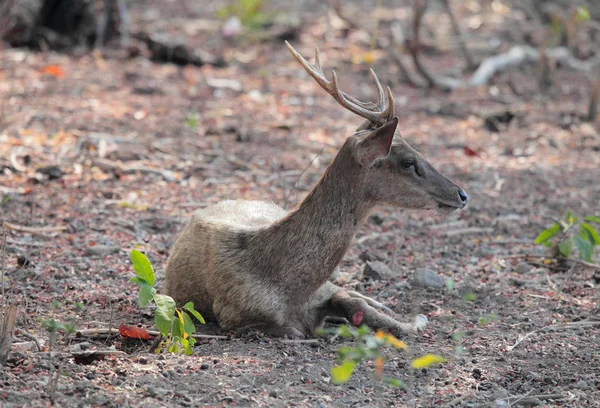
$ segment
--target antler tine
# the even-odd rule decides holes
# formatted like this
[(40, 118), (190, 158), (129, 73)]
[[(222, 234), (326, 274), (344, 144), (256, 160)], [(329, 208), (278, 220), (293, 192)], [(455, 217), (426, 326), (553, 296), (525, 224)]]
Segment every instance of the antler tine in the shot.
[(378, 107), (382, 110), (380, 111), (385, 111), (384, 107), (386, 102), (383, 88), (376, 74), (372, 68), (370, 68), (370, 73), (376, 84), (377, 89), (379, 98)]
[(308, 61), (291, 46), (288, 41), (285, 41), (287, 48), (294, 57), (325, 91), (329, 93), (341, 106), (368, 120), (376, 126), (380, 126), (386, 123), (392, 119), (394, 114), (393, 96), (388, 86), (386, 94), (381, 84), (373, 70), (371, 72), (377, 86), (379, 101), (375, 108), (370, 108), (373, 104), (362, 102), (340, 90), (336, 73), (332, 70), (332, 81), (327, 80), (321, 66), (319, 51), (317, 47), (315, 51), (315, 64), (311, 65)]

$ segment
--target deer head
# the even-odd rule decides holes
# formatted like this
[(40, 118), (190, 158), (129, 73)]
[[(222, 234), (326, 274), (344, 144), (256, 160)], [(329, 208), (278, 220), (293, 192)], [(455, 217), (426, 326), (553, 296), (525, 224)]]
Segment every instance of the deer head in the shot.
[(376, 202), (382, 202), (409, 209), (434, 209), (444, 212), (449, 212), (465, 207), (469, 197), (464, 190), (436, 170), (425, 158), (406, 143), (397, 129), (398, 119), (395, 115), (394, 98), (389, 87), (383, 88), (374, 71), (370, 71), (378, 91), (378, 103), (362, 102), (340, 90), (335, 70), (330, 81), (326, 78), (320, 64), (318, 47), (315, 56), (315, 64), (311, 65), (286, 41), (289, 51), (324, 90), (332, 96), (341, 106), (362, 117), (366, 120), (346, 142), (342, 150), (349, 149), (350, 153), (360, 170), (358, 183), (363, 185), (365, 199)]

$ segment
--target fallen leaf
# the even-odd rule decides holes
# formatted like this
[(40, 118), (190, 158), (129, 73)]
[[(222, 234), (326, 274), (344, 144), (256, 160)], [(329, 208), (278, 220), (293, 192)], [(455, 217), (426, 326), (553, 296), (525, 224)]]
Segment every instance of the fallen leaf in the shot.
[(63, 69), (58, 65), (48, 65), (43, 68), (41, 72), (44, 74), (53, 76), (57, 78), (63, 78), (65, 74), (64, 73)]
[(144, 329), (129, 325), (121, 324), (119, 327), (119, 332), (122, 337), (139, 339), (148, 340), (152, 339), (152, 336)]
[(465, 146), (464, 145), (463, 150), (466, 156), (473, 157), (480, 157), (480, 154), (476, 151), (467, 146)]

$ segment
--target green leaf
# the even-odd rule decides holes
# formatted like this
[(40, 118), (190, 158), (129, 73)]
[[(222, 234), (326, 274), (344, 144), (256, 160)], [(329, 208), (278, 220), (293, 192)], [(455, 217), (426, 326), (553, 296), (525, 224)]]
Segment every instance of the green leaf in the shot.
[(443, 363), (447, 361), (446, 359), (440, 356), (432, 354), (425, 354), (425, 355), (416, 359), (412, 360), (411, 366), (418, 369), (422, 368), (426, 368), (430, 366), (435, 364), (439, 364)]
[(455, 287), (455, 283), (453, 279), (452, 278), (448, 278), (445, 283), (446, 283), (446, 287), (448, 291), (452, 291)]
[(560, 255), (566, 258), (569, 258), (571, 253), (573, 249), (573, 245), (574, 245), (573, 241), (571, 238), (567, 238), (569, 239), (564, 240), (559, 243), (558, 248)]
[(584, 260), (588, 262), (592, 262), (593, 244), (588, 238), (587, 235), (583, 236), (580, 234), (575, 237), (575, 245), (577, 248), (579, 253), (579, 257)]
[(394, 387), (399, 388), (397, 387), (406, 388), (406, 384), (401, 380), (396, 378), (388, 377), (383, 377), (382, 381), (393, 386)]
[(541, 232), (536, 238), (534, 242), (536, 243), (534, 244), (541, 244), (547, 241), (556, 235), (561, 232), (561, 226), (557, 223)]
[(184, 337), (184, 327), (182, 322), (181, 321), (178, 317), (174, 317), (174, 318), (172, 322), (172, 330), (171, 334), (174, 342), (175, 341)]
[(587, 216), (586, 218), (585, 216), (585, 221), (591, 222), (600, 223), (600, 217), (594, 216)]
[(188, 355), (192, 355), (193, 353), (193, 351), (191, 347), (190, 348), (190, 344), (189, 340), (182, 337), (181, 339), (180, 337), (180, 341), (183, 347), (184, 353), (184, 354)]
[(153, 299), (156, 294), (157, 293), (155, 288), (146, 283), (142, 283), (144, 284), (140, 284), (140, 289), (138, 295), (139, 306), (144, 307), (150, 303)]
[(463, 296), (463, 300), (466, 301), (476, 301), (478, 297), (477, 296), (477, 295), (472, 292), (468, 292)]
[(183, 320), (184, 322), (183, 324), (184, 332), (189, 335), (192, 335), (196, 330), (195, 326), (190, 316), (186, 313), (182, 313)]
[(201, 314), (197, 311), (195, 310), (193, 302), (187, 302), (183, 307), (186, 311), (192, 314), (200, 323), (205, 324), (205, 320)]
[(587, 232), (588, 236), (588, 240), (589, 240), (595, 244), (593, 245), (600, 245), (600, 237), (597, 232), (595, 228), (589, 224), (583, 222), (580, 226), (580, 233), (584, 230)]
[(589, 11), (586, 7), (582, 6), (578, 6), (576, 9), (576, 14), (575, 18), (577, 22), (581, 22), (590, 20), (591, 17)]
[(354, 369), (356, 364), (354, 361), (346, 361), (340, 365), (336, 366), (331, 369), (332, 381), (335, 384), (342, 384), (348, 381), (352, 375)]
[(174, 318), (176, 307), (174, 300), (170, 297), (165, 295), (156, 294), (154, 296), (154, 300), (157, 307), (155, 314), (155, 323), (158, 329), (163, 336), (167, 337), (171, 328), (172, 323)]
[(136, 276), (147, 281), (150, 286), (154, 286), (155, 280), (155, 275), (151, 263), (143, 253), (137, 250), (131, 250), (131, 259), (134, 269)]

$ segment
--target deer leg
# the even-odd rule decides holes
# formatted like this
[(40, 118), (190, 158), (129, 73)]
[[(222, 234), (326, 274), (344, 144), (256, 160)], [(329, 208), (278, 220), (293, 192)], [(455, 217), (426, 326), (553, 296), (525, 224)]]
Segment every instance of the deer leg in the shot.
[(250, 329), (259, 331), (271, 337), (287, 337), (291, 339), (301, 339), (306, 338), (304, 334), (293, 326), (280, 325), (273, 323), (261, 323), (257, 324), (249, 325), (237, 330), (237, 334), (245, 331)]
[[(415, 333), (420, 325), (416, 323), (402, 323), (379, 311), (374, 307), (362, 296), (356, 296), (346, 291), (342, 290), (334, 293), (330, 300), (331, 306), (339, 313), (355, 325), (365, 324), (373, 329), (390, 329), (394, 334), (407, 333)], [(372, 302), (379, 303), (371, 299)]]
[(347, 292), (351, 297), (355, 298), (359, 298), (364, 300), (371, 306), (377, 309), (379, 309), (385, 311), (389, 313), (394, 313), (391, 309), (377, 301), (371, 298), (354, 291), (347, 291)]

